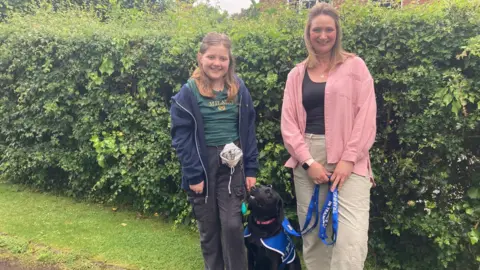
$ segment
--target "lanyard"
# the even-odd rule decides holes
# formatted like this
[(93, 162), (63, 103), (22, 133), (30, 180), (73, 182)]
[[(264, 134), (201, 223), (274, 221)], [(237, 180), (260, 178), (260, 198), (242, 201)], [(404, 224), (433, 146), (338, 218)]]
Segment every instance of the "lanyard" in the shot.
[[(282, 223), (283, 226), (288, 233), (294, 236), (299, 237), (308, 233), (314, 229), (318, 224), (320, 220), (320, 226), (318, 236), (324, 244), (328, 245), (332, 245), (336, 242), (338, 227), (338, 220), (339, 216), (338, 211), (338, 191), (337, 187), (333, 192), (328, 188), (327, 198), (322, 209), (321, 213), (318, 212), (318, 207), (319, 193), (320, 185), (316, 184), (314, 189), (309, 206), (305, 222), (302, 229), (299, 233), (294, 230), (286, 218)], [(332, 227), (333, 233), (331, 242), (328, 242), (327, 228), (330, 216), (332, 214)], [(313, 225), (309, 228), (308, 227), (310, 224), (313, 216), (315, 216), (315, 221)], [(331, 185), (329, 183), (329, 188)]]
[[(301, 229), (300, 233), (295, 231), (286, 218), (285, 219), (282, 223), (283, 226), (288, 233), (294, 236), (300, 237), (310, 232), (317, 226), (319, 221), (318, 202), (319, 193), (320, 185), (316, 184), (310, 202), (305, 222), (302, 229)], [(312, 218), (313, 214), (315, 217), (315, 221), (313, 225), (309, 228), (307, 227), (310, 225)]]
[[(308, 233), (314, 229), (318, 224), (319, 218), (318, 206), (319, 194), (320, 185), (316, 184), (314, 188), (314, 191), (311, 198), (307, 213), (306, 219), (303, 227), (300, 233), (302, 235), (304, 235)], [(313, 215), (315, 215), (315, 221), (313, 225), (309, 228), (308, 227), (311, 221)]]
[[(332, 245), (336, 242), (338, 227), (338, 216), (339, 218), (338, 209), (338, 189), (336, 189), (332, 192), (329, 188), (327, 198), (323, 207), (320, 218), (319, 238), (321, 239), (324, 244), (328, 245)], [(333, 231), (332, 240), (331, 242), (326, 241), (328, 237), (327, 232), (327, 227), (330, 215), (332, 215), (332, 227)]]

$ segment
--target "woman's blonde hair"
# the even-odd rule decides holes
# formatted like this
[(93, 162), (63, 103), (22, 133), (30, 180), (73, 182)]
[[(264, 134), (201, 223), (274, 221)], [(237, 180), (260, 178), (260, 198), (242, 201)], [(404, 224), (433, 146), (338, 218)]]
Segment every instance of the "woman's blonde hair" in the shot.
[(198, 66), (193, 73), (191, 77), (194, 79), (201, 95), (207, 97), (214, 97), (215, 95), (212, 88), (210, 80), (203, 70), (199, 60), (202, 55), (212, 46), (222, 45), (228, 50), (229, 58), (229, 65), (228, 70), (224, 77), (225, 81), (225, 86), (228, 90), (228, 96), (227, 100), (232, 101), (236, 96), (238, 92), (239, 88), (238, 82), (235, 77), (235, 61), (232, 54), (231, 49), (231, 41), (227, 35), (214, 32), (209, 32), (203, 39), (197, 56)]
[(311, 68), (315, 67), (318, 63), (316, 56), (316, 54), (310, 41), (310, 31), (312, 22), (317, 16), (324, 15), (330, 16), (334, 20), (337, 34), (334, 46), (332, 48), (331, 53), (330, 64), (329, 69), (333, 69), (337, 64), (342, 63), (348, 58), (355, 55), (347, 52), (343, 49), (341, 40), (342, 38), (342, 31), (340, 25), (340, 18), (339, 14), (335, 8), (330, 4), (323, 2), (322, 3), (318, 3), (309, 11), (308, 18), (305, 28), (304, 39), (308, 53), (307, 62), (307, 67)]

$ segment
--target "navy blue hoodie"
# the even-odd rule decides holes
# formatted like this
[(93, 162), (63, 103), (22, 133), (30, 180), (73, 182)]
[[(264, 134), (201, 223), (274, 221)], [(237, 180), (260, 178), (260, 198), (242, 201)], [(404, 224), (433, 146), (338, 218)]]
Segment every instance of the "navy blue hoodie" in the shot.
[[(207, 148), (205, 140), (203, 119), (196, 98), (187, 84), (184, 84), (180, 91), (172, 98), (172, 102), (170, 110), (171, 118), (171, 128), (172, 144), (176, 151), (182, 167), (182, 189), (189, 190), (189, 185), (199, 184), (202, 180), (208, 181), (207, 177), (208, 163)], [(250, 94), (244, 83), (241, 79), (237, 78), (239, 85), (238, 97), (239, 103), (239, 132), (240, 142), (243, 153), (244, 169), (246, 177), (256, 177), (256, 173), (258, 169), (258, 153), (255, 129), (255, 124), (256, 114)], [(206, 183), (207, 195), (208, 198), (208, 185)]]

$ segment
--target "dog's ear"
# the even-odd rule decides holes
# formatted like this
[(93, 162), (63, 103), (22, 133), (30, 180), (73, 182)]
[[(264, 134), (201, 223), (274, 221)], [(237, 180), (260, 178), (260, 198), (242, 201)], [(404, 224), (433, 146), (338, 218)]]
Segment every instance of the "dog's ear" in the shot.
[(283, 201), (281, 197), (280, 196), (277, 202), (277, 212), (280, 213), (283, 209)]
[(251, 195), (249, 195), (249, 199), (246, 201), (248, 202), (247, 207), (248, 210), (252, 210), (252, 204), (255, 200), (255, 197)]

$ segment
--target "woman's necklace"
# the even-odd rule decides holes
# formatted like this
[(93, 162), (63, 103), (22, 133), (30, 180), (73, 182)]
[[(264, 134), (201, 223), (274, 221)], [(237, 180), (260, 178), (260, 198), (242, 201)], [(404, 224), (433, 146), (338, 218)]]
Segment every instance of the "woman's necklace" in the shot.
[(328, 67), (324, 69), (320, 72), (320, 79), (322, 79), (322, 80), (327, 78), (329, 69)]

